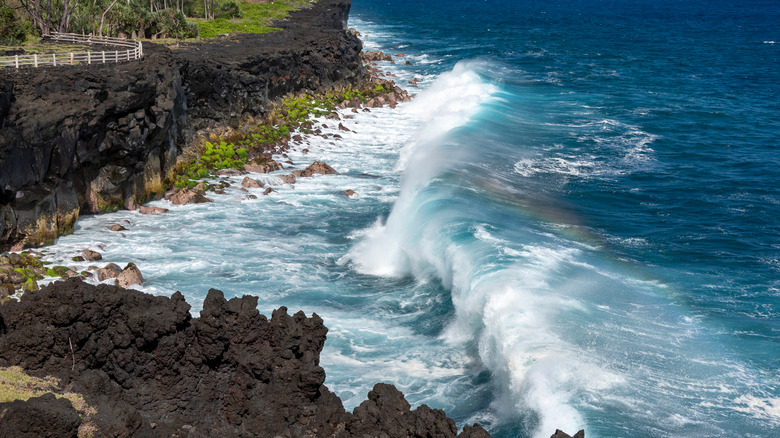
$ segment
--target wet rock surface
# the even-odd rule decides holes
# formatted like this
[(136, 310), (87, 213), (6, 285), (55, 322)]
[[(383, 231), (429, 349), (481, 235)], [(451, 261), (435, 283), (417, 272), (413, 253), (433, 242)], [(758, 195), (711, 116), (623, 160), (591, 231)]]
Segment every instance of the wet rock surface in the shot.
[[(192, 318), (182, 295), (178, 292), (167, 298), (106, 285), (93, 286), (70, 278), (45, 287), (37, 293), (25, 294), (20, 301), (0, 305), (0, 366), (20, 366), (33, 376), (57, 376), (66, 387), (81, 394), (98, 411), (90, 420), (101, 436), (148, 436), (229, 437), (320, 436), (347, 437), (456, 437), (456, 424), (441, 411), (422, 406), (412, 411), (401, 393), (389, 384), (377, 384), (363, 403), (350, 414), (344, 410), (340, 400), (323, 385), (325, 374), (318, 360), (328, 331), (317, 314), (308, 317), (301, 312), (289, 316), (285, 307), (274, 311), (270, 320), (256, 310), (257, 298), (248, 296), (226, 300), (221, 291), (210, 289), (199, 318)], [(460, 436), (489, 437), (482, 428), (466, 428)], [(4, 436), (17, 436), (14, 423), (7, 423)], [(66, 422), (74, 419), (65, 413), (61, 414)], [(0, 412), (10, 405), (0, 403)]]

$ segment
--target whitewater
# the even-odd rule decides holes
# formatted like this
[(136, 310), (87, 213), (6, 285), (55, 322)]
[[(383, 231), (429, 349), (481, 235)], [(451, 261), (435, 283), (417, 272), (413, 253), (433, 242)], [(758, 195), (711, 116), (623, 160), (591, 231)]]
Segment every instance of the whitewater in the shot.
[[(180, 290), (197, 314), (210, 287), (221, 289), (227, 296), (258, 295), (258, 309), (267, 315), (280, 306), (322, 316), (329, 331), (321, 361), (327, 375), (326, 384), (351, 410), (378, 381), (395, 384), (412, 404), (444, 409), (461, 426), (478, 421), (496, 437), (547, 437), (559, 428), (571, 433), (584, 428), (587, 436), (768, 436), (780, 432), (780, 330), (778, 309), (780, 290), (780, 195), (776, 186), (780, 164), (773, 149), (778, 127), (776, 71), (764, 66), (764, 59), (778, 59), (777, 36), (769, 32), (773, 8), (754, 15), (725, 9), (723, 14), (753, 32), (732, 45), (751, 44), (757, 59), (747, 62), (746, 52), (672, 31), (667, 12), (690, 24), (694, 35), (713, 36), (722, 17), (708, 8), (685, 10), (609, 8), (583, 0), (564, 8), (533, 2), (430, 2), (423, 6), (404, 2), (404, 9), (378, 1), (355, 1), (350, 20), (368, 48), (400, 56), (380, 67), (417, 97), (399, 107), (340, 113), (346, 132), (331, 120), (316, 120), (326, 137), (312, 136), (277, 158), (287, 169), (269, 174), (249, 174), (277, 190), (265, 197), (259, 189), (241, 190), (241, 177), (232, 177), (224, 195), (211, 195), (213, 203), (175, 206), (161, 199), (150, 204), (171, 210), (156, 217), (128, 211), (80, 218), (75, 233), (46, 248), (45, 260), (85, 270), (95, 263), (71, 261), (85, 247), (102, 253), (104, 263), (136, 263), (147, 281), (137, 289), (164, 296)], [(277, 176), (322, 160), (340, 173), (298, 179), (292, 187)], [(695, 65), (719, 52), (725, 67)], [(745, 70), (731, 72), (732, 51)], [(128, 230), (113, 233), (109, 228), (118, 222)], [(667, 31), (664, 42), (646, 36)], [(629, 32), (633, 46), (616, 36)], [(707, 90), (695, 75), (706, 76)]]

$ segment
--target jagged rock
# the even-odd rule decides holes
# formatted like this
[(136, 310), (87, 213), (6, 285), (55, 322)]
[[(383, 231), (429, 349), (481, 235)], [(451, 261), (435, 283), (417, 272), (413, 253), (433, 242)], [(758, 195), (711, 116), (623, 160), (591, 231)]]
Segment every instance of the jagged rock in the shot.
[(123, 226), (119, 224), (115, 224), (110, 227), (110, 231), (114, 231), (114, 232), (127, 230), (126, 229), (124, 226)]
[(139, 207), (139, 212), (142, 214), (158, 215), (161, 214), (168, 212), (169, 210), (164, 208), (151, 206), (143, 206), (143, 205)]
[(116, 285), (123, 288), (126, 288), (132, 285), (142, 285), (144, 281), (143, 277), (140, 271), (135, 264), (131, 262), (127, 264), (125, 268), (117, 275), (115, 282)]
[[(25, 294), (19, 302), (12, 301), (0, 306), (0, 366), (23, 365), (27, 372), (36, 376), (52, 375), (61, 379), (62, 386), (84, 395), (86, 402), (100, 413), (91, 420), (97, 430), (94, 436), (207, 437), (285, 436), (340, 437), (456, 437), (456, 424), (441, 411), (422, 406), (412, 411), (401, 393), (389, 384), (377, 384), (353, 414), (344, 411), (341, 401), (324, 385), (325, 373), (318, 363), (328, 330), (319, 316), (300, 313), (290, 316), (284, 307), (274, 311), (270, 319), (258, 313), (256, 297), (247, 296), (226, 300), (220, 291), (210, 289), (198, 318), (193, 318), (181, 293), (177, 292), (168, 298), (103, 284), (94, 286), (72, 278), (43, 287), (37, 294)], [(461, 436), (484, 437), (478, 427), (465, 429)], [(9, 430), (1, 436), (16, 436), (17, 430)]]
[(571, 436), (564, 432), (560, 430), (556, 429), (555, 433), (549, 438), (584, 438), (585, 436), (584, 430), (582, 430), (578, 431), (575, 435)]
[(273, 188), (269, 187), (263, 192), (263, 195), (268, 195), (273, 192), (275, 192), (275, 190)]
[(70, 401), (64, 398), (57, 398), (53, 393), (47, 393), (41, 396), (31, 398), (26, 401), (17, 400), (9, 403), (0, 403), (0, 436), (4, 437), (25, 438), (76, 438), (82, 421), (78, 413), (73, 407)]
[(84, 255), (84, 256), (87, 261), (95, 261), (102, 260), (102, 255), (98, 252), (87, 249), (85, 249), (81, 251)]
[(337, 174), (338, 172), (334, 169), (325, 163), (320, 161), (316, 161), (307, 167), (303, 170), (296, 170), (291, 173), (296, 177), (310, 177), (315, 174)]
[(253, 179), (249, 177), (245, 177), (242, 181), (242, 186), (249, 188), (260, 188), (264, 187), (264, 184), (260, 181)]
[(356, 192), (350, 189), (348, 189), (344, 191), (344, 193), (347, 197), (351, 197), (358, 194)]
[(98, 270), (98, 277), (99, 281), (103, 281), (109, 279), (116, 278), (122, 271), (121, 267), (120, 267), (114, 263), (109, 263), (104, 267)]
[(351, 130), (346, 127), (341, 123), (339, 123), (338, 128), (340, 130), (348, 132), (351, 132)]
[(196, 203), (202, 203), (213, 202), (212, 200), (206, 197), (202, 194), (196, 191), (187, 189), (182, 189), (170, 198), (170, 202), (176, 205), (182, 205)]

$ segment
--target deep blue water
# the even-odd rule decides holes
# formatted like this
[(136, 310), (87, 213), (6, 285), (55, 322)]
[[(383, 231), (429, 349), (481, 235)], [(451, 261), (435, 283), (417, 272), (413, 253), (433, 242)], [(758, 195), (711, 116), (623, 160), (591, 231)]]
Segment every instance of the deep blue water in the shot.
[[(588, 437), (774, 436), (780, 433), (780, 92), (780, 3), (767, 1), (578, 1), (354, 0), (350, 24), (360, 30), (367, 48), (406, 55), (381, 66), (417, 96), (411, 104), (342, 115), (348, 133), (321, 119), (325, 133), (338, 133), (343, 139), (311, 137), (288, 153), (293, 164), (279, 174), (323, 159), (341, 173), (284, 184), (273, 175), (253, 175), (276, 188), (275, 194), (250, 199), (239, 189), (241, 178), (213, 203), (183, 206), (156, 201), (171, 212), (153, 217), (127, 212), (79, 219), (76, 232), (48, 249), (48, 259), (86, 270), (87, 266), (69, 261), (83, 247), (101, 251), (105, 262), (136, 262), (147, 280), (141, 290), (166, 296), (179, 289), (198, 312), (209, 287), (221, 288), (227, 295), (258, 294), (260, 310), (267, 314), (280, 305), (320, 314), (330, 329), (321, 362), (327, 373), (326, 384), (353, 409), (378, 380), (398, 385), (412, 404), (445, 409), (460, 426), (478, 421), (498, 437), (549, 437), (558, 427), (572, 434), (583, 427)], [(127, 220), (127, 232), (112, 233), (109, 225)], [(359, 193), (351, 199), (343, 195), (347, 188)], [(416, 76), (421, 86), (406, 84)]]
[[(425, 2), (354, 0), (353, 17), (376, 49), (426, 55), (431, 63), (408, 68), (428, 74), (445, 74), (458, 64), (497, 88), (467, 124), (430, 147), (457, 151), (459, 157), (439, 163), (435, 177), (407, 201), (427, 208), (393, 210), (415, 233), (402, 250), (414, 254), (428, 245), (425, 240), (447, 239), (440, 247), (470, 247), (474, 228), (489, 234), (495, 252), (481, 250), (465, 257), (472, 266), (464, 268), (446, 252), (411, 263), (445, 263), (444, 276), (468, 269), (467, 278), (450, 286), (459, 300), (479, 297), (477, 307), (462, 310), (474, 340), (480, 345), (481, 360), (493, 374), (495, 403), (513, 404), (496, 430), (500, 436), (552, 433), (545, 418), (572, 414), (591, 436), (748, 435), (778, 430), (780, 347), (780, 140), (780, 3), (776, 1), (429, 1)], [(539, 340), (506, 340), (515, 333), (500, 324), (517, 324), (517, 330), (544, 331), (556, 340), (528, 347)], [(507, 322), (487, 321), (490, 300), (503, 294), (500, 314)], [(599, 379), (602, 372), (621, 380), (589, 384), (579, 379)], [(503, 276), (481, 290), (476, 278)], [(580, 362), (597, 368), (596, 372), (570, 370)], [(419, 234), (420, 226), (428, 233), (441, 226), (436, 238)], [(502, 246), (520, 251), (520, 255), (501, 253)], [(515, 318), (540, 318), (542, 322), (510, 321)]]

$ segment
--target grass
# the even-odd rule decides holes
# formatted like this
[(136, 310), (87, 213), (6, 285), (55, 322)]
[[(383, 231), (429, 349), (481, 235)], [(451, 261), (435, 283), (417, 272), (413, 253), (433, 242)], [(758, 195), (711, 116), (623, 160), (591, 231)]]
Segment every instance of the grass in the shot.
[(77, 411), (83, 415), (93, 415), (97, 412), (95, 408), (89, 406), (84, 400), (82, 395), (74, 393), (57, 393), (57, 387), (60, 383), (56, 378), (52, 377), (39, 378), (28, 375), (20, 367), (15, 366), (6, 368), (0, 367), (0, 403), (11, 402), (17, 400), (25, 401), (31, 398), (40, 396), (51, 391), (57, 398), (65, 398), (69, 400)]
[(29, 36), (23, 44), (14, 46), (0, 45), (0, 51), (11, 50), (24, 49), (25, 54), (40, 54), (63, 53), (95, 51), (99, 51), (103, 49), (94, 49), (97, 47), (104, 47), (102, 46), (77, 44), (58, 42), (47, 42), (36, 36)]
[(275, 0), (271, 3), (253, 3), (246, 1), (238, 3), (243, 16), (237, 19), (230, 19), (218, 18), (214, 20), (190, 19), (198, 25), (201, 38), (212, 38), (221, 34), (234, 33), (268, 33), (280, 30), (279, 28), (270, 27), (271, 21), (287, 18), (291, 11), (298, 10), (309, 6), (311, 2), (307, 0)]

